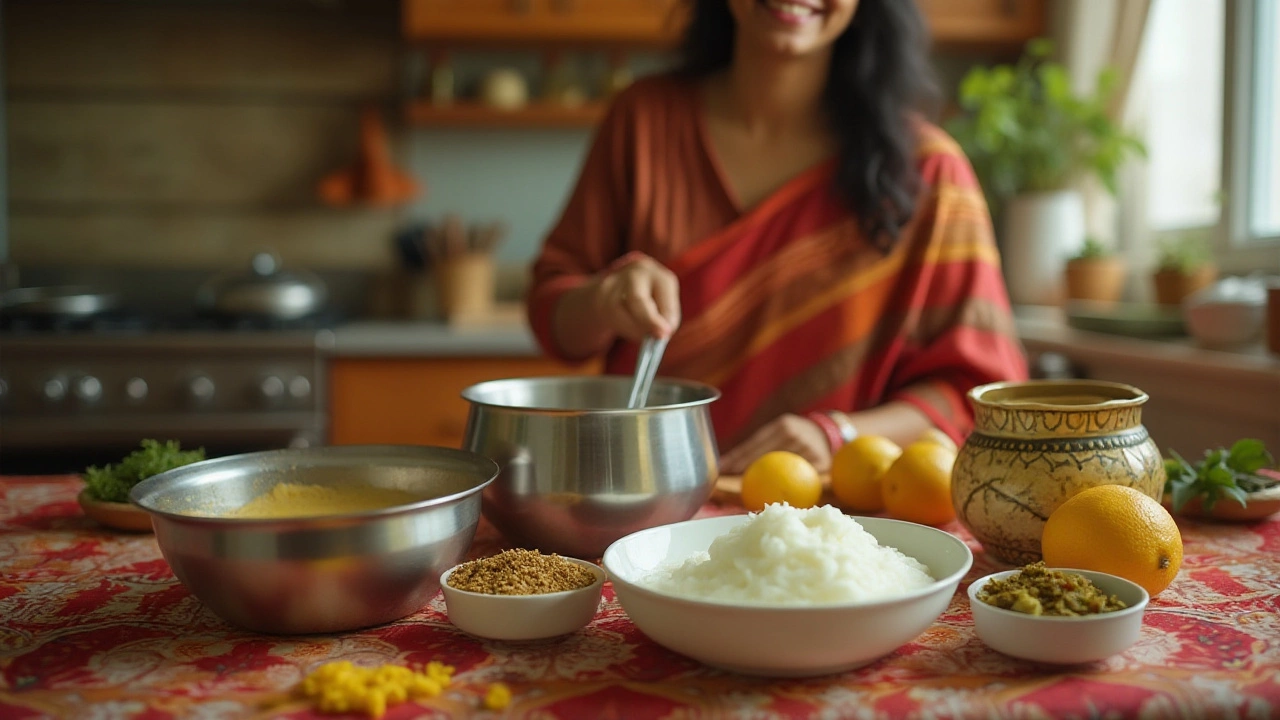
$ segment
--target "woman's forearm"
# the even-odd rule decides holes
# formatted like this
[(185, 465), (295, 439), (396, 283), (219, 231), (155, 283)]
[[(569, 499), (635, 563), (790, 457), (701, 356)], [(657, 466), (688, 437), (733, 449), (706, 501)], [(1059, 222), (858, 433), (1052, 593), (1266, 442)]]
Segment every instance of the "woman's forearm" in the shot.
[(569, 357), (583, 359), (596, 356), (607, 350), (614, 341), (616, 335), (607, 325), (594, 298), (598, 290), (598, 279), (593, 277), (584, 284), (566, 292), (559, 299), (553, 314), (552, 324), (554, 340), (563, 354)]
[(914, 442), (926, 430), (935, 426), (928, 416), (914, 405), (903, 401), (892, 401), (867, 410), (846, 414), (857, 430), (859, 435), (877, 435), (886, 437), (901, 446)]

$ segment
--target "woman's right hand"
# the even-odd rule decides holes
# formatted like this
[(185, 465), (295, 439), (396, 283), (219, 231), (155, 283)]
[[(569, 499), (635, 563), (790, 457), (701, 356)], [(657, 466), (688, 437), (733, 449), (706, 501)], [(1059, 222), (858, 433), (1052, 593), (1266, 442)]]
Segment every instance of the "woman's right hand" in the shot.
[(647, 337), (668, 338), (680, 326), (681, 316), (678, 281), (674, 273), (651, 257), (643, 255), (617, 269), (602, 276), (595, 283), (593, 299), (597, 316), (611, 331), (628, 340), (639, 342)]

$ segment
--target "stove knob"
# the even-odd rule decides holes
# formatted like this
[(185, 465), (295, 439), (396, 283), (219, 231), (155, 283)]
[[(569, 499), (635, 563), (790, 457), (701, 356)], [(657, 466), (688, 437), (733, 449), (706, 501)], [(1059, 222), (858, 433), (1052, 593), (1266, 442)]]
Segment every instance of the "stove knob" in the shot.
[(209, 377), (205, 375), (199, 375), (190, 380), (187, 388), (190, 399), (197, 404), (206, 404), (212, 401), (216, 392), (216, 387), (213, 380)]
[(284, 381), (279, 376), (268, 376), (259, 383), (258, 391), (263, 400), (269, 402), (273, 402), (282, 398), (286, 390)]
[(308, 379), (303, 376), (296, 376), (290, 380), (289, 387), (289, 392), (292, 398), (299, 400), (303, 400), (310, 396), (311, 392), (311, 385)]
[(44, 384), (42, 388), (42, 394), (45, 400), (49, 403), (59, 403), (65, 398), (67, 391), (66, 383), (61, 378), (50, 378)]
[(97, 378), (93, 376), (86, 375), (78, 379), (75, 385), (74, 390), (75, 394), (82, 402), (91, 403), (101, 400), (103, 393), (102, 383)]
[(146, 399), (149, 389), (147, 382), (142, 377), (133, 377), (126, 382), (125, 387), (125, 393), (130, 400), (136, 402), (140, 402)]

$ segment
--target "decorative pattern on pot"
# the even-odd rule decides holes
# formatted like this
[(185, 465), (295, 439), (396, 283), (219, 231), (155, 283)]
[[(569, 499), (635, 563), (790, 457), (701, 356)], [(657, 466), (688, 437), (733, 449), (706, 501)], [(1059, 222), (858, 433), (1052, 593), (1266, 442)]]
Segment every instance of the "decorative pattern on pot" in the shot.
[(1082, 380), (1055, 380), (989, 384), (973, 389), (968, 396), (975, 410), (975, 429), (961, 449), (953, 471), (952, 496), (958, 517), (992, 556), (1007, 563), (1020, 565), (1041, 560), (1040, 540), (1045, 520), (1058, 506), (1077, 493), (1095, 486), (1109, 484), (1128, 485), (1159, 501), (1166, 480), (1160, 451), (1141, 423), (1141, 409), (1149, 397), (1139, 389), (1124, 384)]

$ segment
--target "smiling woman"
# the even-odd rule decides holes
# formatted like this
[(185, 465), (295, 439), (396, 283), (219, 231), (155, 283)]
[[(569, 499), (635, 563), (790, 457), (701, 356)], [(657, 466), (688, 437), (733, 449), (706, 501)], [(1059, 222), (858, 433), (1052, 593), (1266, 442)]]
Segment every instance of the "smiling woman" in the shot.
[(723, 393), (712, 411), (725, 472), (739, 472), (765, 452), (788, 449), (825, 468), (834, 449), (858, 433), (881, 435), (906, 443), (932, 425), (959, 439), (972, 423), (963, 393), (984, 381), (1025, 377), (1025, 363), (1015, 339), (987, 209), (968, 162), (952, 140), (916, 112), (931, 90), (922, 21), (914, 3), (897, 0), (699, 0), (693, 3), (680, 71), (638, 82), (617, 97), (595, 139), (574, 192), (536, 263), (529, 305), (531, 323), (544, 349), (568, 361), (605, 355), (607, 373), (629, 374), (640, 342), (646, 335), (671, 339), (659, 373), (714, 385)]

